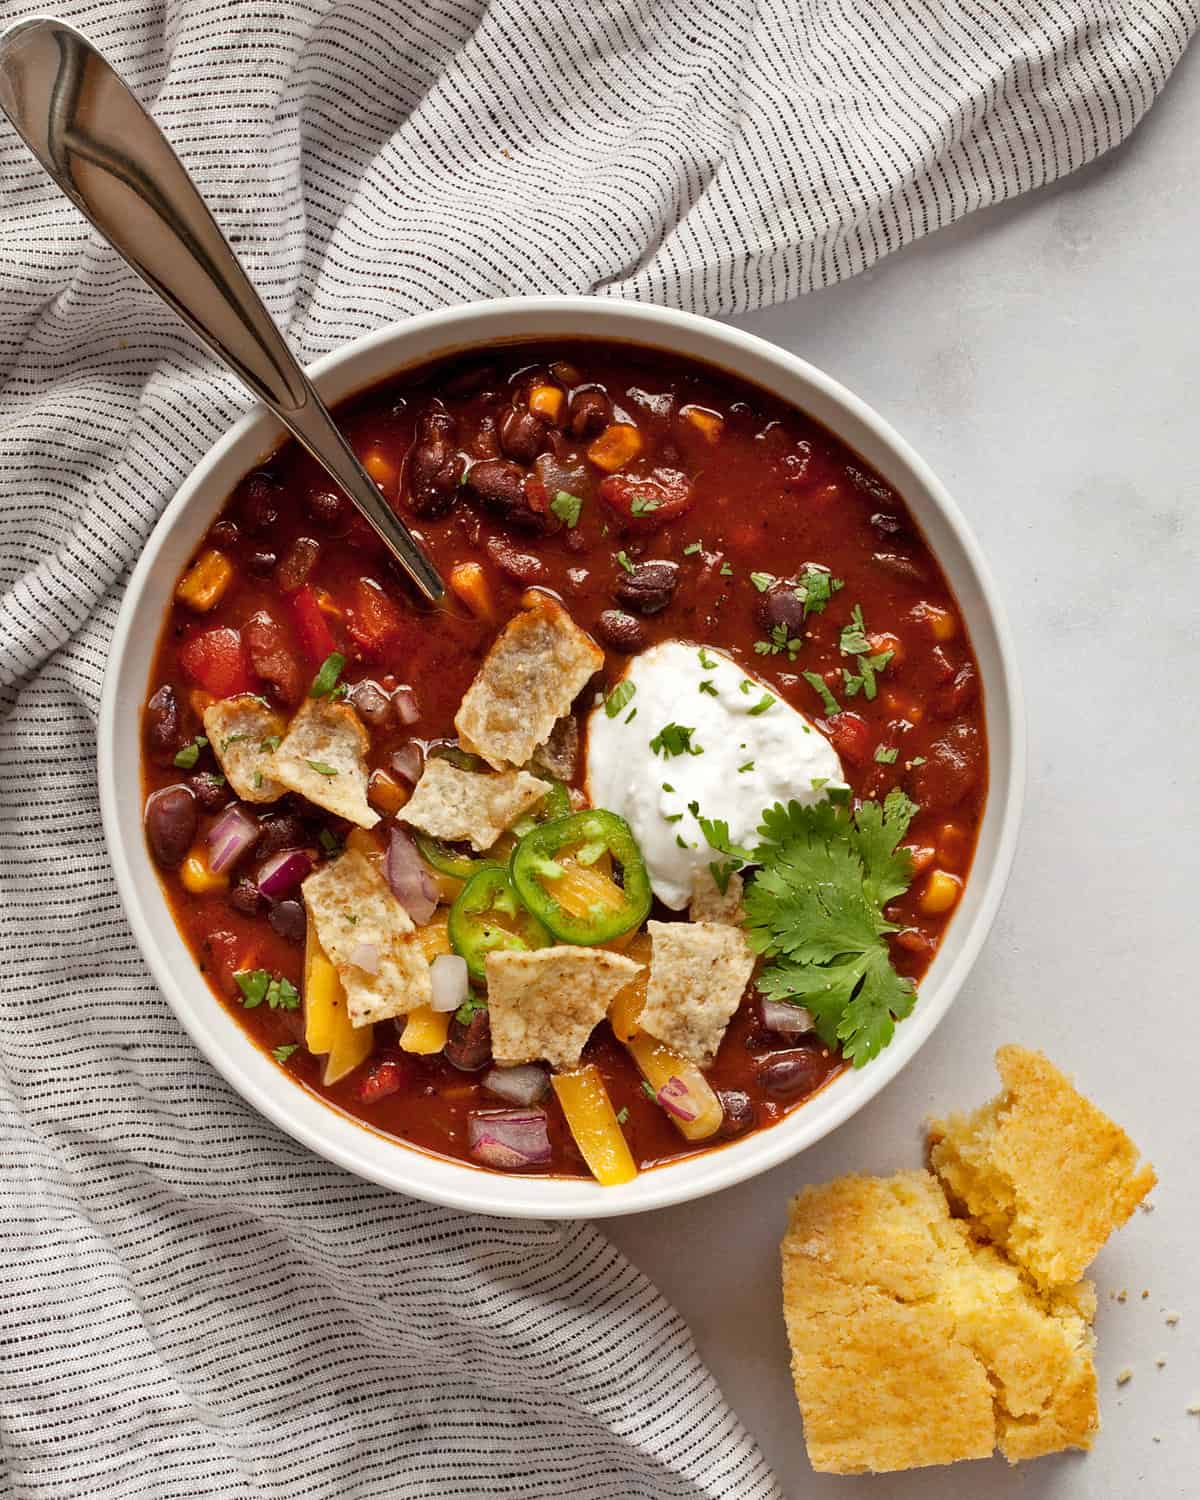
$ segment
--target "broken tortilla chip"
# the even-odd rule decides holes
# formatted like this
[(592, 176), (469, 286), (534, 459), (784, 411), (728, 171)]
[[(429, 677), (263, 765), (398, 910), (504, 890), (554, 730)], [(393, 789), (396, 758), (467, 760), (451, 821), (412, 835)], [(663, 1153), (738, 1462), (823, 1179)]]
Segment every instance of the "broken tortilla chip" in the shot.
[(735, 872), (729, 872), (723, 893), (708, 867), (693, 870), (689, 917), (695, 923), (710, 922), (738, 926), (743, 924), (745, 916), (743, 904), (744, 883), (742, 877)]
[(285, 788), (297, 793), (315, 805), (369, 830), (380, 818), (369, 806), (366, 793), (368, 775), (365, 758), (370, 743), (366, 731), (352, 708), (345, 703), (310, 698), (305, 701), (292, 720), (270, 766), (271, 774)]
[(493, 644), (454, 718), (461, 742), (498, 770), (526, 766), (539, 746), (543, 745), (591, 676), (604, 664), (603, 652), (551, 595), (536, 589), (523, 595), (521, 612), (512, 618)]
[(325, 864), (303, 882), (301, 889), (319, 944), (335, 969), (346, 995), (348, 1017), (355, 1027), (404, 1014), (431, 1002), (432, 995), (431, 969), (407, 912), (396, 899), (376, 863), (357, 850), (348, 848), (340, 857)]
[(544, 1060), (562, 1072), (577, 1067), (587, 1040), (619, 992), (642, 970), (643, 965), (607, 950), (559, 945), (530, 951), (493, 951), (487, 955), (486, 968), (493, 1057), (497, 1065), (506, 1066)]
[(647, 927), (653, 945), (646, 1001), (639, 1018), (640, 1028), (702, 1067), (714, 1060), (730, 1018), (737, 1009), (754, 967), (754, 959), (743, 933), (736, 927), (716, 922), (648, 922)]
[(427, 760), (423, 774), (400, 814), (404, 822), (437, 838), (452, 841), (467, 841), (479, 852), (491, 848), (503, 832), (546, 797), (550, 789), (546, 782), (521, 770), (498, 773), (463, 771), (444, 758), (434, 757)]
[(285, 789), (270, 773), (273, 752), (285, 729), (285, 720), (257, 695), (245, 693), (213, 702), (203, 711), (204, 732), (229, 786), (239, 799), (253, 803), (272, 803), (283, 795)]

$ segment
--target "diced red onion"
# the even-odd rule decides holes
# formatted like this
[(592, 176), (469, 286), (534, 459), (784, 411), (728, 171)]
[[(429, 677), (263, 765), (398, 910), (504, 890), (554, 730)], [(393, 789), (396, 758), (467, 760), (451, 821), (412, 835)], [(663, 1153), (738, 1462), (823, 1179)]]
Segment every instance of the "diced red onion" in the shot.
[(259, 892), (268, 899), (276, 901), (286, 896), (298, 886), (312, 870), (312, 860), (304, 850), (290, 849), (281, 851), (267, 859), (258, 870), (256, 881)]
[(785, 1036), (806, 1034), (814, 1030), (814, 1021), (810, 1012), (805, 1008), (788, 1002), (764, 998), (761, 1003), (764, 1023), (767, 1029)]
[(689, 1123), (698, 1117), (699, 1110), (693, 1107), (694, 1103), (686, 1083), (677, 1076), (673, 1076), (658, 1090), (657, 1099), (661, 1106), (669, 1113), (679, 1119)]
[(437, 888), (412, 839), (403, 830), (392, 828), (385, 866), (386, 877), (393, 893), (417, 926), (428, 923), (437, 908)]
[(468, 1138), (470, 1155), (477, 1161), (489, 1166), (509, 1170), (521, 1170), (549, 1162), (551, 1155), (547, 1118), (542, 1109), (514, 1109), (498, 1111), (471, 1111), (468, 1116)]
[(467, 965), (465, 959), (456, 954), (439, 954), (431, 964), (432, 999), (430, 1004), (435, 1012), (455, 1011), (467, 998), (469, 990)]
[(420, 780), (423, 769), (423, 757), (421, 749), (415, 742), (410, 741), (392, 753), (391, 764), (393, 771), (412, 786)]
[(348, 700), (362, 719), (373, 727), (383, 727), (390, 715), (390, 697), (373, 679), (364, 679), (349, 689)]
[(227, 870), (248, 851), (257, 839), (260, 831), (258, 822), (241, 803), (234, 803), (224, 811), (214, 824), (207, 837), (211, 849), (209, 864), (213, 873), (221, 873)]
[(378, 948), (375, 944), (366, 942), (357, 944), (348, 956), (351, 964), (373, 975), (378, 974), (380, 965), (380, 956)]
[(528, 1106), (537, 1103), (548, 1091), (550, 1084), (548, 1071), (535, 1063), (510, 1067), (492, 1067), (483, 1077), (483, 1085), (491, 1092), (515, 1104)]
[(407, 726), (415, 723), (420, 716), (419, 706), (415, 693), (411, 687), (405, 685), (397, 688), (392, 695), (392, 702), (397, 718), (401, 724)]

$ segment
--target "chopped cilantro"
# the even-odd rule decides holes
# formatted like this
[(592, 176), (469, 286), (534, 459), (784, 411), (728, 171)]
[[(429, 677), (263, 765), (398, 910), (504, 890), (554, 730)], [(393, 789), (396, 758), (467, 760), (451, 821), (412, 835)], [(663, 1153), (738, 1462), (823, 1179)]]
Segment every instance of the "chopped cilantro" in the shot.
[(580, 497), (564, 490), (559, 490), (550, 504), (550, 511), (570, 529), (576, 526), (580, 518), (583, 502)]
[(342, 846), (329, 829), (323, 827), (318, 836), (318, 841), (321, 848), (328, 857), (341, 852)]
[(664, 821), (672, 824), (681, 821), (684, 815), (683, 813), (668, 814), (663, 814)]
[(264, 779), (263, 775), (261, 771), (254, 772), (253, 785), (255, 789), (259, 789), (262, 787)]
[(631, 723), (637, 715), (639, 709), (635, 706), (630, 711), (624, 721), (627, 724)]
[(828, 786), (829, 778), (825, 777), (814, 777), (810, 779), (810, 784), (813, 791), (819, 791)]
[(695, 731), (694, 727), (684, 726), (673, 722), (666, 725), (648, 742), (652, 751), (666, 758), (687, 754), (693, 756), (703, 753), (703, 747), (693, 744), (691, 738)]
[(616, 554), (616, 561), (626, 572), (632, 574), (634, 571), (634, 565), (629, 558), (625, 550), (623, 549)]
[(455, 1019), (461, 1024), (465, 1025), (469, 1024), (474, 1015), (480, 1011), (487, 1009), (486, 1002), (475, 995), (471, 992), (454, 1013)]
[(658, 1098), (657, 1093), (651, 1085), (644, 1079), (641, 1082), (641, 1087), (648, 1098), (653, 1102), (658, 1103)]
[(881, 745), (876, 748), (874, 755), (875, 762), (881, 764), (893, 764), (897, 760), (898, 754), (898, 749), (894, 747), (886, 747)]
[(819, 695), (826, 715), (831, 718), (840, 713), (841, 709), (825, 681), (817, 672), (805, 671), (801, 675)]
[(777, 804), (764, 812), (755, 862), (761, 867), (745, 898), (749, 945), (767, 960), (757, 984), (766, 997), (805, 1006), (812, 1013), (818, 1034), (827, 1046), (840, 1045), (845, 1056), (860, 1068), (892, 1041), (895, 1021), (909, 1014), (915, 1002), (915, 984), (894, 970), (885, 937), (898, 929), (884, 916), (886, 906), (909, 888), (913, 874), (911, 855), (899, 844), (918, 808), (897, 788), (883, 802), (867, 801), (856, 810), (826, 802), (810, 807)]
[(698, 649), (698, 659), (701, 665), (704, 670), (712, 670), (716, 668), (718, 664), (717, 659), (711, 657), (703, 646)]
[(753, 770), (755, 765), (755, 761), (751, 760), (738, 767), (738, 773), (740, 774), (749, 772)]
[(260, 743), (259, 749), (267, 753), (272, 753), (277, 750), (281, 742), (281, 736), (277, 735), (265, 737)]
[(248, 740), (251, 736), (247, 733), (243, 732), (238, 732), (225, 737), (222, 741), (222, 751), (227, 750), (231, 745)]
[(617, 1123), (622, 1126), (628, 1121), (629, 1113), (628, 1107), (623, 1106), (616, 1114)]
[(811, 563), (805, 565), (795, 590), (795, 595), (804, 605), (803, 615), (806, 620), (809, 614), (823, 612), (833, 594), (844, 586), (843, 581), (832, 577), (827, 569)]
[(684, 849), (688, 848), (688, 845), (681, 835), (677, 833), (676, 836), (676, 843), (679, 848)]
[(725, 577), (729, 577), (733, 576), (733, 567), (727, 562), (723, 562), (719, 571), (721, 576)]
[(860, 672), (854, 675), (844, 668), (842, 674), (847, 697), (854, 697), (861, 690), (866, 700), (873, 700), (877, 692), (876, 674), (883, 671), (892, 659), (893, 653), (888, 650), (871, 656), (860, 656), (855, 659)]
[(272, 1050), (272, 1055), (276, 1061), (281, 1064), (286, 1063), (289, 1058), (298, 1050), (299, 1043), (280, 1044)]
[(916, 756), (908, 760), (907, 764), (910, 768), (922, 765), (926, 762), (926, 758), (922, 756)]
[(749, 709), (750, 716), (759, 716), (765, 713), (774, 705), (777, 700), (774, 696), (768, 693), (764, 693), (757, 703)]
[(774, 655), (786, 652), (789, 660), (793, 662), (804, 644), (801, 638), (790, 638), (786, 625), (779, 623), (771, 627), (769, 639), (758, 639), (753, 646), (757, 655)]
[(308, 697), (313, 698), (328, 697), (333, 694), (345, 664), (345, 658), (341, 653), (334, 651), (327, 656), (318, 671), (310, 687)]
[(258, 1008), (265, 1000), (271, 1009), (296, 1010), (300, 1004), (300, 995), (296, 987), (285, 978), (273, 976), (265, 968), (251, 971), (239, 971), (234, 977), (242, 996), (244, 1008)]
[(774, 575), (765, 572), (755, 571), (750, 573), (750, 579), (756, 590), (760, 592), (765, 592), (775, 580)]
[(750, 679), (743, 679), (740, 685), (740, 690), (744, 695), (754, 691), (756, 687), (756, 683)]
[(702, 543), (699, 541), (695, 541), (686, 545), (683, 549), (683, 556), (689, 556), (698, 553), (702, 550)]
[(673, 793), (675, 790), (674, 786), (665, 782), (661, 784), (663, 791)]
[(712, 862), (707, 867), (719, 892), (723, 896), (727, 894), (730, 878), (736, 872), (737, 866), (735, 862), (731, 860)]
[(205, 736), (197, 736), (176, 753), (173, 759), (173, 764), (180, 769), (192, 769), (196, 765), (200, 752), (209, 743)]
[(616, 684), (605, 700), (605, 711), (607, 717), (614, 718), (629, 704), (636, 692), (636, 685), (629, 678), (624, 678)]
[(325, 777), (330, 778), (337, 776), (339, 774), (337, 770), (329, 766), (324, 762), (308, 759), (306, 762), (309, 767), (317, 773)]
[(711, 679), (702, 679), (698, 685), (698, 690), (714, 697), (719, 697), (718, 691)]
[(842, 654), (850, 655), (869, 654), (871, 650), (871, 645), (866, 633), (861, 604), (855, 603), (851, 613), (851, 622), (842, 628), (839, 641), (839, 648)]
[(643, 516), (659, 509), (663, 503), (661, 499), (651, 496), (639, 495), (632, 497), (630, 504), (630, 512), (632, 516)]

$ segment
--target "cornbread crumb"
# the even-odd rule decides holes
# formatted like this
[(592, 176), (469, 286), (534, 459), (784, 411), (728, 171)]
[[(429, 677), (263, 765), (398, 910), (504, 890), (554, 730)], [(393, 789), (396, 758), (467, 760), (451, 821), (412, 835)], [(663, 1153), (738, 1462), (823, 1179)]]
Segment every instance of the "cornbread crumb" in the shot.
[(1198, 1401), (1189, 1405), (1186, 1409), (1188, 1415), (1200, 1415), (1200, 1401)]
[(1127, 1291), (1123, 1289), (1116, 1294), (1116, 1300), (1120, 1303), (1124, 1304), (1127, 1300)]
[(974, 1242), (963, 1222), (953, 1219), (936, 1178), (926, 1171), (912, 1171), (887, 1179), (852, 1176), (805, 1190), (792, 1202), (790, 1224), (782, 1246), (785, 1317), (792, 1349), (792, 1369), (810, 1458), (817, 1471), (839, 1473), (881, 1472), (987, 1456), (998, 1446), (1010, 1461), (1089, 1444), (1098, 1425), (1090, 1320), (1095, 1308), (1094, 1290), (1087, 1282), (1053, 1293), (1040, 1292), (993, 1248)]
[(973, 1114), (930, 1123), (930, 1161), (954, 1207), (965, 1211), (980, 1232), (1008, 1253), (1043, 1289), (1076, 1282), (1115, 1227), (1122, 1225), (1157, 1180), (1151, 1166), (1139, 1163), (1137, 1149), (1127, 1135), (1084, 1096), (1041, 1053), (1006, 1045), (995, 1054), (1004, 1092)]
[(1165, 1314), (1165, 1321), (1168, 1326), (1176, 1326), (1180, 1320), (1180, 1316), (1178, 1312), (1170, 1311)]
[(1133, 1377), (1133, 1370), (1126, 1365), (1118, 1374), (1116, 1378), (1116, 1385), (1123, 1386), (1131, 1381)]
[(1160, 1369), (1164, 1368), (1167, 1362), (1167, 1359), (1165, 1355), (1158, 1355), (1155, 1360), (1156, 1367)]

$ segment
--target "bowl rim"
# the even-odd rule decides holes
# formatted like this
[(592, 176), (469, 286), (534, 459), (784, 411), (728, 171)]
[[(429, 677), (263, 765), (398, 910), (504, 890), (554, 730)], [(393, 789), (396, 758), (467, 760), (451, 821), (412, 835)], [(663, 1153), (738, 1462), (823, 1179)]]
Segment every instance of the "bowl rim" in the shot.
[[(236, 459), (243, 473), (277, 447), (283, 428), (259, 403), (253, 406), (202, 457), (164, 509), (129, 577), (110, 645), (97, 724), (97, 767), (103, 829), (121, 900), (140, 950), (180, 1023), (212, 1065), (259, 1112), (317, 1154), (368, 1180), (446, 1206), (505, 1217), (597, 1218), (667, 1207), (733, 1186), (804, 1151), (858, 1112), (912, 1060), (953, 1004), (991, 928), (1012, 868), (1023, 807), (1027, 724), (1008, 619), (982, 552), (955, 501), (922, 458), (873, 408), (823, 371), (760, 336), (692, 313), (604, 297), (510, 297), (462, 304), (387, 324), (332, 350), (308, 367), (320, 390), (335, 386), (335, 403), (445, 354), (481, 346), (549, 338), (607, 340), (676, 351), (763, 387), (767, 381), (745, 370), (749, 364), (808, 388), (809, 402), (782, 393), (787, 402), (811, 412), (812, 400), (862, 429), (855, 442), (824, 411), (813, 414), (858, 452), (869, 434), (872, 464), (906, 471), (921, 493), (899, 491), (927, 533), (932, 515), (962, 556), (949, 567), (943, 549), (929, 542), (963, 608), (965, 583), (978, 591), (970, 606), (995, 643), (994, 661), (984, 676), (990, 781), (983, 825), (994, 829), (990, 862), (982, 869), (978, 852), (967, 884), (974, 910), (958, 914), (949, 931), (955, 951), (930, 987), (942, 950), (922, 983), (918, 1004), (887, 1049), (864, 1070), (843, 1072), (812, 1099), (775, 1124), (729, 1144), (643, 1172), (629, 1184), (606, 1188), (578, 1179), (508, 1176), (425, 1152), (367, 1127), (293, 1081), (251, 1041), (190, 961), (179, 970), (154, 934), (163, 917), (182, 945), (141, 836), (126, 839), (129, 776), (140, 808), (140, 756), (123, 770), (117, 751), (119, 716), (129, 705), (122, 679), (135, 626), (157, 589), (153, 615), (154, 644), (178, 569), (155, 569), (182, 521), (194, 512), (208, 516), (199, 538), (229, 493), (207, 483), (214, 471)], [(370, 374), (337, 390), (337, 377), (387, 353), (389, 373)], [(135, 697), (138, 724), (147, 685), (143, 680)], [(161, 911), (149, 910), (146, 887), (155, 892)], [(714, 347), (700, 354), (683, 347), (691, 342)], [(981, 654), (976, 627), (971, 642)]]

